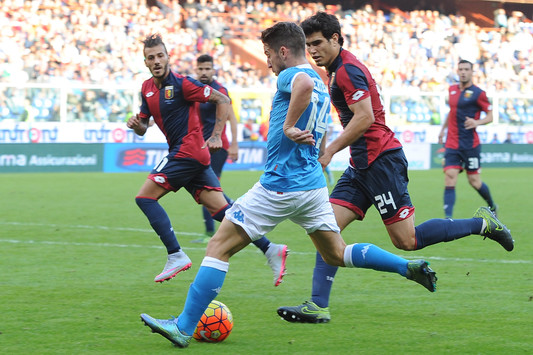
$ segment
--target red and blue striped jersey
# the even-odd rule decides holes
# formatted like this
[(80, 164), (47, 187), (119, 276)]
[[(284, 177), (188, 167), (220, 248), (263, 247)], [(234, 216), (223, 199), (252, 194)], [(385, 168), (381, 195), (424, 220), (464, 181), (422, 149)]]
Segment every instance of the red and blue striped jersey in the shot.
[(478, 135), (475, 128), (467, 130), (464, 126), (467, 117), (478, 120), (482, 111), (487, 113), (493, 109), (485, 92), (477, 86), (473, 85), (461, 91), (459, 84), (456, 84), (449, 87), (449, 102), (450, 110), (448, 118), (448, 127), (445, 147), (453, 149), (468, 149), (477, 147), (480, 143)]
[(152, 117), (167, 139), (169, 150), (176, 158), (192, 158), (205, 165), (210, 164), (210, 154), (207, 148), (201, 149), (204, 144), (198, 112), (198, 103), (207, 102), (212, 92), (211, 87), (203, 84), (192, 78), (170, 72), (162, 84), (162, 88), (158, 89), (152, 77), (143, 83), (141, 92), (142, 100), (140, 118), (147, 118)]
[[(202, 125), (203, 136), (204, 140), (210, 139), (216, 123), (216, 104), (208, 102), (199, 104), (200, 114), (200, 121)], [(220, 83), (214, 80), (208, 85), (220, 92), (229, 97), (227, 89)], [(221, 137), (223, 146), (223, 149), (228, 150), (229, 146), (229, 142), (226, 133), (226, 126), (224, 126)]]
[(395, 149), (401, 149), (402, 145), (395, 137), (394, 132), (386, 125), (384, 108), (378, 86), (366, 66), (359, 61), (356, 56), (346, 50), (341, 49), (340, 54), (328, 68), (328, 84), (332, 103), (336, 109), (343, 127), (346, 127), (354, 115), (348, 106), (366, 98), (370, 96), (375, 121), (361, 137), (350, 145), (350, 163), (354, 168), (363, 169), (368, 167), (384, 152)]

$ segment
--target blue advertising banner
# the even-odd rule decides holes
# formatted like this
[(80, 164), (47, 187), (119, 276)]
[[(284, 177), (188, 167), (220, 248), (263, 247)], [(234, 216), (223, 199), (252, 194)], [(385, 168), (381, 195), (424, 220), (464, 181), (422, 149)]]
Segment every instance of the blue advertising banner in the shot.
[[(109, 143), (104, 145), (104, 157), (103, 172), (150, 172), (168, 153), (167, 144), (161, 143), (143, 143), (139, 144), (119, 143)], [(266, 142), (241, 142), (239, 145), (239, 159), (235, 162), (228, 160), (224, 168), (226, 170), (263, 170), (267, 157)]]
[(155, 165), (168, 154), (168, 145), (163, 143), (141, 144), (107, 143), (109, 144), (104, 144), (104, 159), (103, 172), (150, 172)]
[(224, 167), (224, 170), (263, 170), (266, 162), (267, 156), (267, 146), (266, 142), (252, 141), (239, 142), (239, 158), (237, 162), (233, 162), (228, 159)]

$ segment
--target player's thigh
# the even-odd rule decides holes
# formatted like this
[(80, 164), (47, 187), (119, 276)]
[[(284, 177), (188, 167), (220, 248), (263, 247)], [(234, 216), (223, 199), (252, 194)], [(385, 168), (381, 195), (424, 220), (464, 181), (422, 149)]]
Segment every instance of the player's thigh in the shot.
[(412, 215), (402, 220), (399, 220), (395, 222), (390, 224), (386, 224), (386, 228), (389, 235), (394, 246), (400, 249), (405, 250), (414, 250), (416, 247), (415, 229), (414, 220), (414, 213)]
[(461, 170), (456, 168), (447, 168), (444, 170), (445, 178), (445, 186), (456, 186), (458, 176)]
[(137, 195), (137, 196), (141, 197), (145, 197), (154, 199), (158, 199), (162, 197), (170, 191), (168, 190), (154, 182), (154, 181), (150, 179), (146, 179), (142, 186), (141, 187)]
[(208, 189), (204, 189), (200, 191), (198, 201), (212, 214), (213, 214), (219, 211), (223, 208), (228, 204), (221, 190)]
[(482, 183), (481, 177), (479, 172), (474, 172), (472, 173), (468, 172), (467, 175), (468, 181), (473, 188), (478, 189), (481, 187)]
[(324, 230), (318, 230), (309, 234), (309, 235), (315, 247), (322, 257), (327, 264), (337, 266), (344, 266), (344, 252), (346, 245), (340, 234), (334, 231)]
[(332, 204), (333, 209), (336, 221), (341, 231), (345, 229), (349, 224), (355, 220), (361, 220), (361, 216), (353, 211), (353, 210), (343, 206), (335, 204)]
[(226, 219), (224, 219), (221, 223), (216, 233), (209, 241), (206, 251), (206, 256), (212, 257), (224, 261), (228, 261), (230, 257), (248, 245), (251, 241), (247, 234), (243, 228)]
[(203, 166), (203, 169), (197, 171), (193, 179), (186, 184), (184, 186), (197, 203), (204, 205), (208, 209), (211, 214), (215, 213), (225, 206), (227, 202), (223, 196), (222, 189), (218, 178), (210, 166)]

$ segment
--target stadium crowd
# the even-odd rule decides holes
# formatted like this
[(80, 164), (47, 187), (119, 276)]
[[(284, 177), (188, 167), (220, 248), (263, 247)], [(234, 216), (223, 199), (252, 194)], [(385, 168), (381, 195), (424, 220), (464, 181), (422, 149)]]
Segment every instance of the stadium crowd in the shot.
[(207, 53), (213, 56), (218, 70), (218, 80), (229, 88), (272, 88), (276, 82), (272, 74), (261, 75), (261, 71), (255, 70), (253, 61), (249, 62), (232, 52), (226, 41), (231, 38), (258, 38), (261, 30), (276, 21), (300, 21), (321, 9), (337, 14), (342, 24), (347, 48), (364, 61), (383, 88), (404, 90), (443, 91), (454, 80), (458, 59), (463, 58), (473, 61), (477, 67), (474, 81), (489, 92), (498, 90), (516, 93), (533, 90), (533, 40), (531, 22), (520, 13), (514, 13), (495, 23), (495, 28), (485, 29), (466, 21), (464, 16), (443, 13), (436, 10), (416, 10), (408, 12), (374, 10), (369, 4), (359, 9), (344, 9), (339, 5), (332, 6), (319, 3), (289, 2), (279, 3), (256, 0), (187, 0), (183, 1), (161, 0), (148, 2), (136, 0), (3, 0), (0, 4), (0, 25), (3, 30), (0, 39), (0, 83), (64, 83), (137, 85), (149, 76), (149, 71), (143, 66), (141, 41), (146, 35), (157, 32), (162, 34), (168, 46), (174, 71), (193, 76), (195, 59), (200, 54)]

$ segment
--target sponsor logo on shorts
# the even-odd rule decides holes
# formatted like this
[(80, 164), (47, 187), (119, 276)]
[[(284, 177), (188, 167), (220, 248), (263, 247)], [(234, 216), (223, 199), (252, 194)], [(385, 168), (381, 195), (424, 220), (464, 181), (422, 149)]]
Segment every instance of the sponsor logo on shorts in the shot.
[(238, 221), (242, 223), (244, 223), (244, 215), (241, 210), (240, 210), (233, 212), (233, 217)]
[(166, 180), (163, 176), (155, 176), (154, 179), (154, 181), (158, 183), (163, 184), (167, 181)]

